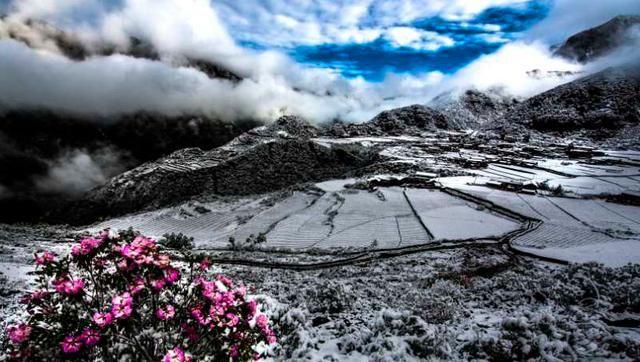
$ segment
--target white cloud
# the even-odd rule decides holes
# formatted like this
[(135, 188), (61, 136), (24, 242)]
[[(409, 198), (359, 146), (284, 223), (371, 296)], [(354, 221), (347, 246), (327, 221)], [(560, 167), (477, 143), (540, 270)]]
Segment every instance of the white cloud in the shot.
[(14, 13), (22, 18), (39, 18), (48, 17), (54, 14), (65, 14), (83, 4), (83, 0), (23, 0), (19, 1), (16, 1), (12, 3), (14, 9)]
[(102, 23), (102, 34), (106, 40), (120, 43), (125, 41), (132, 35), (152, 42), (161, 52), (176, 53), (195, 56), (214, 56), (234, 54), (238, 51), (234, 41), (229, 35), (214, 9), (210, 5), (209, 0), (125, 0), (122, 9), (107, 13)]
[(407, 47), (422, 50), (435, 51), (443, 47), (453, 46), (456, 42), (454, 40), (446, 36), (441, 35), (435, 32), (427, 31), (409, 27), (393, 27), (386, 30), (384, 35), (391, 45), (395, 47)]
[(45, 19), (51, 21), (55, 21), (57, 24), (70, 26), (75, 25), (79, 22), (85, 22), (99, 16), (104, 13), (105, 9), (104, 4), (101, 0), (14, 0), (9, 4), (9, 8), (12, 15), (20, 19)]
[(562, 83), (575, 79), (578, 75), (563, 79), (552, 77), (537, 79), (529, 76), (526, 72), (537, 69), (544, 71), (570, 71), (575, 72), (583, 70), (581, 65), (559, 58), (553, 57), (547, 44), (537, 42), (531, 43), (515, 42), (506, 45), (495, 53), (481, 57), (466, 67), (457, 72), (445, 81), (450, 87), (462, 89), (475, 88), (482, 90), (498, 87), (513, 95), (524, 97), (528, 97), (556, 86)]
[(492, 7), (503, 6), (508, 6), (527, 2), (530, 0), (471, 0), (473, 1), (465, 0), (455, 0), (451, 1), (446, 1), (443, 7), (440, 11), (443, 17), (452, 20), (467, 20), (487, 9)]
[[(418, 19), (436, 16), (459, 20), (468, 20), (490, 7), (513, 5), (529, 1), (527, 0), (457, 0), (453, 1), (437, 0), (332, 0), (298, 1), (294, 2), (282, 0), (219, 0), (213, 4), (235, 35), (243, 40), (270, 46), (291, 47), (299, 45), (339, 44), (352, 43), (367, 43), (386, 36), (394, 37), (395, 28), (411, 28), (410, 23)], [(430, 49), (436, 47), (422, 41), (415, 41), (416, 49)]]
[(87, 191), (93, 188), (104, 184), (110, 178), (124, 171), (124, 168), (118, 152), (108, 148), (91, 153), (85, 150), (76, 149), (65, 154), (50, 163), (47, 175), (36, 180), (36, 187), (41, 191), (54, 193), (77, 194)]

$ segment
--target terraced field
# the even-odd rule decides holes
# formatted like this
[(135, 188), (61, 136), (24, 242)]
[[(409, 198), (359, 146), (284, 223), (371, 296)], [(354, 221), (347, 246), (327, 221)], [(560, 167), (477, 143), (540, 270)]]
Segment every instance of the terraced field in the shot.
[[(640, 254), (637, 250), (640, 245), (640, 209), (637, 207), (609, 202), (599, 199), (568, 197), (556, 197), (549, 195), (520, 193), (491, 189), (481, 186), (482, 180), (467, 177), (460, 180), (443, 180), (444, 183), (456, 189), (531, 218), (539, 220), (543, 223), (534, 230), (512, 240), (513, 247), (528, 253), (574, 262), (598, 261), (617, 266), (640, 260)], [(601, 181), (597, 179), (581, 176), (577, 178), (563, 180), (563, 187), (579, 178), (590, 190)], [(630, 190), (624, 186), (623, 191)], [(579, 195), (577, 192), (569, 195)], [(637, 186), (637, 183), (629, 186)]]
[[(251, 201), (245, 200), (225, 205), (219, 204), (203, 204), (195, 210), (187, 205), (109, 221), (93, 228), (98, 229), (109, 226), (116, 229), (130, 226), (147, 234), (158, 237), (166, 233), (180, 232), (193, 236), (199, 248), (212, 249), (227, 247), (230, 236), (240, 243), (264, 233), (266, 237), (265, 248), (280, 248), (301, 250), (345, 248), (386, 249), (424, 244), (441, 240), (459, 240), (477, 238), (497, 237), (519, 228), (518, 222), (490, 212), (477, 205), (436, 190), (395, 187), (385, 187), (373, 192), (349, 189), (321, 193), (313, 192), (297, 192), (273, 205), (266, 206), (257, 199)], [(339, 183), (319, 185), (332, 190), (338, 190)]]
[[(417, 247), (453, 241), (480, 242), (488, 240), (504, 242), (506, 234), (512, 247), (528, 253), (568, 261), (596, 260), (619, 264), (640, 259), (640, 255), (634, 254), (640, 239), (640, 208), (606, 201), (605, 196), (640, 192), (640, 153), (608, 151), (588, 160), (573, 159), (560, 155), (556, 158), (535, 157), (526, 161), (469, 150), (429, 155), (427, 141), (411, 138), (374, 137), (337, 140), (315, 139), (326, 144), (363, 143), (368, 147), (380, 147), (382, 155), (392, 163), (450, 170), (467, 175), (437, 178), (438, 186), (405, 185), (391, 182), (385, 186), (356, 189), (350, 185), (373, 180), (396, 179), (407, 175), (372, 173), (365, 177), (323, 181), (283, 194), (263, 194), (231, 201), (204, 203), (192, 202), (156, 211), (123, 217), (92, 226), (94, 230), (106, 227), (119, 228), (132, 227), (152, 236), (159, 237), (166, 233), (179, 232), (193, 236), (199, 249), (229, 249), (231, 237), (239, 248), (251, 247), (258, 238), (267, 240), (257, 247), (263, 251), (326, 252), (339, 256), (342, 252), (366, 252)], [(506, 183), (514, 185), (547, 185), (547, 189), (526, 192), (498, 189), (495, 184)], [(464, 161), (469, 158), (482, 159), (487, 163), (485, 167), (466, 167)], [(525, 224), (533, 222), (536, 226), (529, 229)], [(559, 195), (551, 192), (561, 186)]]

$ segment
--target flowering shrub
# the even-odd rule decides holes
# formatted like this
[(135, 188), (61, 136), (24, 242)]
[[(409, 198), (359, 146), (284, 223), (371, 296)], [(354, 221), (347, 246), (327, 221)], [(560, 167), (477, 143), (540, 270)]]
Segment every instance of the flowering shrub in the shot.
[(198, 263), (194, 260), (178, 263), (171, 259), (170, 255), (161, 253), (155, 241), (131, 231), (116, 234), (105, 231), (95, 236), (82, 238), (72, 249), (70, 256), (60, 257), (50, 252), (36, 253), (35, 258), (38, 289), (22, 298), (28, 314), (27, 321), (7, 327), (9, 358), (17, 360), (82, 359), (182, 362), (197, 360), (249, 360), (261, 357), (258, 346), (275, 343), (276, 339), (266, 316), (257, 312), (257, 302), (246, 297), (246, 288), (221, 275), (206, 279), (210, 263), (206, 258)]

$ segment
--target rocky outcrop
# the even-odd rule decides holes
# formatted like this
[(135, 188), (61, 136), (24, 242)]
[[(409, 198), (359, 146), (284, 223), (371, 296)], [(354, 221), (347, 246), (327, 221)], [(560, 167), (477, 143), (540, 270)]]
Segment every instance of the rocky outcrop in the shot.
[(455, 128), (446, 116), (440, 112), (431, 108), (421, 105), (414, 105), (382, 112), (371, 120), (365, 123), (357, 124), (349, 124), (339, 123), (333, 124), (326, 129), (324, 134), (328, 136), (341, 137), (368, 136), (387, 136), (410, 135), (418, 135), (426, 131), (434, 131), (438, 129), (451, 129)]
[(636, 32), (640, 33), (640, 16), (617, 16), (608, 22), (599, 26), (581, 32), (570, 37), (566, 42), (556, 49), (555, 55), (578, 61), (584, 63), (593, 60), (610, 52), (618, 47), (627, 43), (634, 38), (638, 38), (638, 34), (633, 34)]
[(282, 116), (277, 120), (261, 129), (260, 129), (263, 136), (287, 138), (298, 138), (307, 139), (317, 137), (319, 133), (319, 130), (308, 122), (297, 116)]
[(636, 124), (640, 122), (640, 65), (628, 65), (623, 67), (610, 68), (600, 72), (560, 86), (531, 98), (523, 102), (507, 115), (505, 120), (507, 124), (519, 124), (542, 132), (559, 131), (571, 131), (589, 129), (617, 129), (629, 124)]

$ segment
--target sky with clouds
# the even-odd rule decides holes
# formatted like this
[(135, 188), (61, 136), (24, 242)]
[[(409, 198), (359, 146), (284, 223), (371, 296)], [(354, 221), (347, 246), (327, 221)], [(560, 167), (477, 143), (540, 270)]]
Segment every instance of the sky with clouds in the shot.
[(333, 69), (349, 77), (362, 76), (369, 80), (382, 80), (387, 73), (422, 73), (430, 71), (454, 72), (483, 54), (492, 53), (506, 43), (521, 37), (523, 33), (546, 16), (551, 5), (548, 0), (459, 0), (449, 1), (387, 0), (287, 1), (280, 0), (250, 1), (219, 0), (214, 5), (234, 38), (246, 46), (262, 49), (278, 49), (287, 53), (300, 62)]
[(10, 40), (0, 40), (0, 104), (9, 107), (55, 107), (69, 111), (105, 115), (150, 110), (173, 114), (197, 111), (230, 120), (249, 117), (270, 120), (280, 115), (293, 113), (314, 121), (338, 119), (358, 122), (366, 120), (382, 110), (417, 103), (425, 104), (434, 97), (452, 90), (500, 88), (512, 95), (526, 97), (572, 79), (531, 79), (526, 72), (535, 69), (558, 71), (596, 71), (553, 56), (549, 48), (577, 31), (600, 24), (619, 14), (640, 14), (640, 0), (345, 0), (0, 0), (0, 7), (9, 17), (4, 26), (15, 20), (42, 19), (77, 35), (88, 44), (100, 41), (124, 45), (133, 36), (149, 41), (160, 52), (163, 59), (184, 56), (209, 59), (242, 75), (244, 80), (237, 84), (209, 78), (192, 69), (178, 68), (165, 61), (151, 61), (122, 56), (98, 57), (75, 63), (57, 54), (31, 50)]

